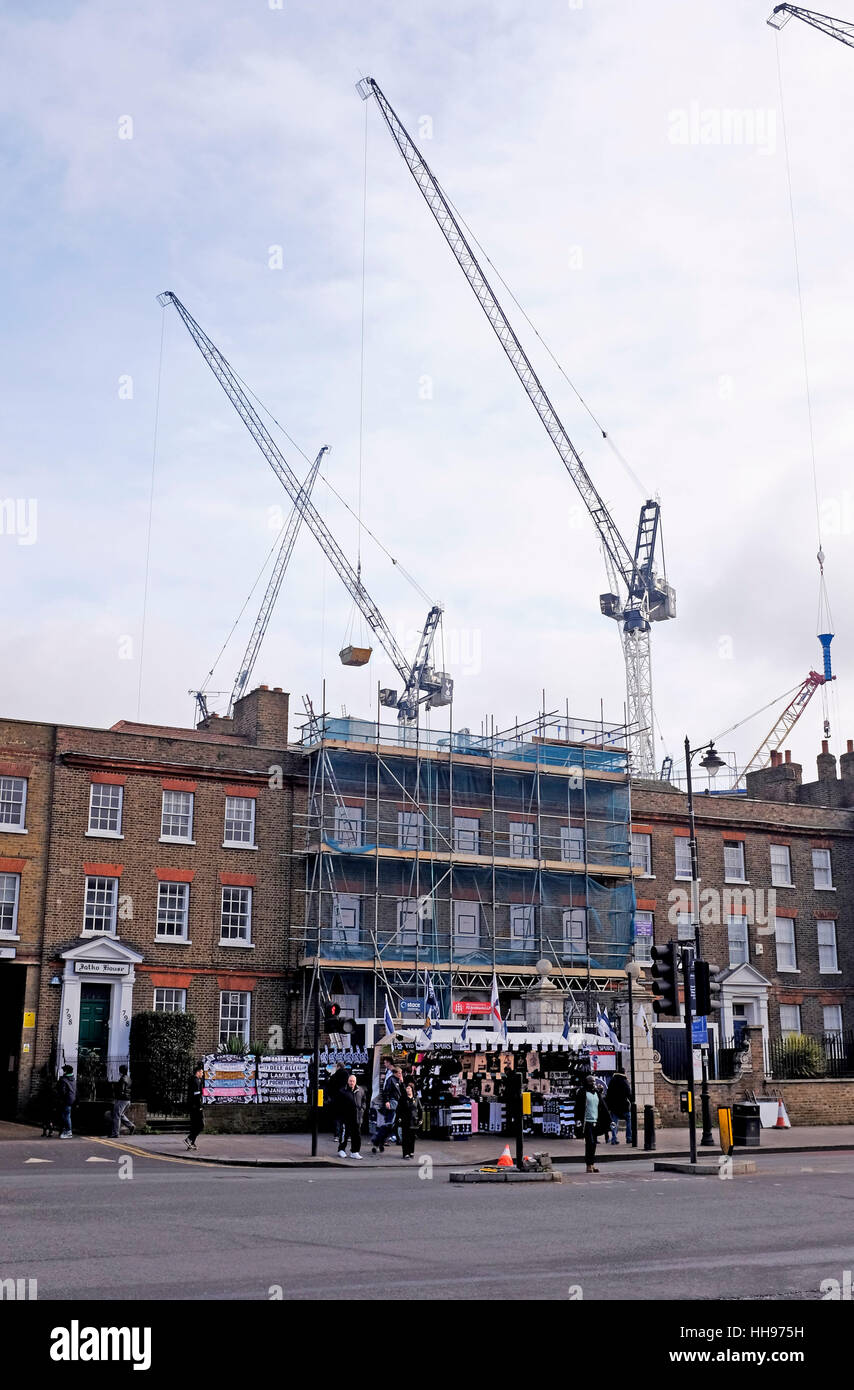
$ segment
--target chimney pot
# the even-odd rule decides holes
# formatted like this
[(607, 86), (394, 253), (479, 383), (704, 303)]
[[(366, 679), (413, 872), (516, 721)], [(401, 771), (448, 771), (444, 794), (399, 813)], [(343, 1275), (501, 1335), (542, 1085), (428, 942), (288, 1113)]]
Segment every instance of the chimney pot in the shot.
[(847, 751), (850, 753), (854, 752), (854, 740), (848, 738), (847, 743)]
[(785, 753), (785, 763), (790, 765), (791, 759), (791, 750), (786, 748)]
[(780, 760), (780, 756), (778, 750), (771, 750), (771, 766), (774, 767), (778, 766)]
[(827, 754), (829, 750), (828, 747), (828, 740), (824, 739), (822, 741), (822, 754)]
[(282, 687), (274, 687), (274, 692), (277, 693), (282, 693)]
[[(268, 685), (264, 684), (263, 684), (259, 686), (259, 689), (263, 691), (267, 691), (269, 689)], [(826, 747), (825, 750), (826, 752)]]

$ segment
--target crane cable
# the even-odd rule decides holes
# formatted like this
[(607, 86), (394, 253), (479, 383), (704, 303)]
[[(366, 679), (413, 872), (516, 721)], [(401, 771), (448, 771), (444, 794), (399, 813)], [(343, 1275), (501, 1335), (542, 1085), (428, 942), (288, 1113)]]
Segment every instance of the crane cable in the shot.
[(271, 558), (281, 543), (289, 522), (285, 522), (266, 557), (258, 574), (213, 664), (199, 689), (199, 693), (205, 693), (218, 665), (236, 630), (249, 602), (258, 586)]
[[(817, 634), (833, 632), (828, 592), (824, 572), (825, 555), (822, 542), (821, 515), (817, 470), (812, 404), (800, 264), (784, 97), (779, 31), (775, 36), (775, 47), (789, 210), (790, 216), (795, 276), (797, 295), (810, 455), (818, 548), (816, 556), (820, 570), (818, 605)], [(828, 700), (827, 682), (821, 688), (821, 694), (825, 735), (829, 737)]]
[(141, 624), (137, 702), (137, 721), (140, 721), (143, 677), (143, 670), (150, 573), (150, 565), (156, 466), (158, 447), (159, 417), (161, 388), (166, 326), (166, 306), (163, 306), (156, 383), (151, 468), (145, 561), (143, 601)]
[(607, 443), (643, 497), (648, 498), (651, 494), (645, 486), (570, 378), (548, 343), (544, 339), (521, 303), (447, 192), (433, 174), (433, 179), (455, 216), (492, 270), (547, 354)]

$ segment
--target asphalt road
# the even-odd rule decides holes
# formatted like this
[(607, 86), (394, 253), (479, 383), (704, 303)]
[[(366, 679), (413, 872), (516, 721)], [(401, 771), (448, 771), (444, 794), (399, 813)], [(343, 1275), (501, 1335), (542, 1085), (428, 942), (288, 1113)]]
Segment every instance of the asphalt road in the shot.
[(382, 1170), (255, 1170), (194, 1166), (181, 1161), (139, 1156), (91, 1140), (44, 1141), (13, 1140), (0, 1146), (0, 1278), (38, 1279), (38, 1300), (226, 1299), (230, 1300), (303, 1299), (568, 1299), (619, 1299), (818, 1299), (820, 1282), (854, 1268), (854, 1153), (760, 1156), (758, 1174), (725, 1180), (653, 1174), (651, 1162), (614, 1167), (595, 1176), (573, 1171), (559, 1184), (494, 1188), (450, 1185), (446, 1168), (424, 1179), (417, 1164)]

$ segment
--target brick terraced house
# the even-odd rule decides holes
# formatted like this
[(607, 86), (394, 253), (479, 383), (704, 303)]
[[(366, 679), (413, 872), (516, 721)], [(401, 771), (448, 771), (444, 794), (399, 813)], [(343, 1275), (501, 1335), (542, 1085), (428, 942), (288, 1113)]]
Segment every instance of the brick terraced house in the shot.
[[(703, 957), (721, 966), (722, 1008), (716, 1043), (736, 1044), (748, 1024), (762, 1027), (767, 1068), (773, 1073), (774, 1051), (791, 1034), (806, 1034), (823, 1041), (847, 1072), (854, 1027), (854, 746), (850, 741), (837, 775), (836, 760), (824, 743), (815, 783), (802, 783), (802, 768), (778, 752), (769, 767), (746, 776), (746, 794), (694, 791), (700, 877), (700, 940)], [(634, 780), (632, 790), (633, 861), (635, 870), (637, 960), (648, 960), (650, 945), (690, 935), (690, 865), (686, 795), (670, 784)], [(655, 1028), (663, 1060), (664, 1028)]]
[(77, 1064), (81, 1048), (97, 1049), (112, 1077), (127, 1055), (131, 1017), (140, 1010), (189, 1011), (196, 1017), (198, 1050), (207, 1051), (231, 1036), (267, 1039), (272, 1027), (289, 1033), (293, 1003), (290, 915), (294, 809), (303, 758), (288, 749), (288, 694), (262, 686), (237, 702), (232, 720), (212, 717), (196, 730), (120, 722), (107, 730), (9, 720), (0, 724), (0, 1008), (3, 1048), (3, 1115), (13, 1115), (26, 1103), (41, 1065)]

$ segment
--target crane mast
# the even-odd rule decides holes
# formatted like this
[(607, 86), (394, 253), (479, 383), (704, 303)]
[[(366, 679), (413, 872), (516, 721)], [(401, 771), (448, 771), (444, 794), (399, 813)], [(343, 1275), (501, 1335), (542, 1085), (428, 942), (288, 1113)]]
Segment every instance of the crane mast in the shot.
[[(436, 672), (422, 659), (419, 671), (407, 661), (384, 617), (317, 510), (261, 419), (242, 383), (224, 356), (173, 292), (167, 291), (157, 296), (162, 307), (173, 305), (225, 393), (291, 499), (294, 507), (310, 530), (404, 682), (404, 688), (399, 698), (393, 691), (386, 691), (384, 703), (396, 705), (400, 722), (413, 723), (420, 704), (430, 707), (450, 704), (454, 684), (446, 673)], [(433, 605), (423, 631), (429, 634), (427, 657), (442, 611), (440, 605)]]
[[(241, 696), (248, 683), (267, 629), (292, 553), (303, 515), (301, 505), (294, 505), (265, 594), (242, 661), (238, 670), (229, 701), (227, 717), (231, 717), (235, 703)], [(322, 459), (330, 449), (323, 445), (302, 485), (301, 494), (303, 500), (310, 497)]]
[[(655, 777), (650, 639), (650, 622), (675, 617), (675, 595), (672, 588), (654, 574), (654, 561), (660, 509), (657, 501), (648, 500), (642, 509), (634, 553), (629, 549), (574, 446), (532, 364), (490, 284), (451, 205), (429, 167), (375, 80), (365, 77), (356, 86), (364, 101), (374, 96), (383, 119), (408, 168), (592, 518), (601, 540), (607, 570), (614, 592), (599, 597), (602, 614), (621, 622), (627, 685), (628, 712), (635, 774)], [(619, 579), (626, 590), (625, 600), (616, 591)]]
[(776, 5), (766, 22), (773, 28), (781, 30), (793, 16), (848, 46), (854, 47), (854, 23), (838, 19), (794, 5), (785, 3)]
[(732, 789), (736, 790), (743, 786), (747, 773), (767, 766), (773, 752), (780, 748), (803, 713), (816, 691), (830, 680), (834, 680), (836, 676), (821, 674), (813, 670), (809, 672), (764, 739), (742, 770)]

